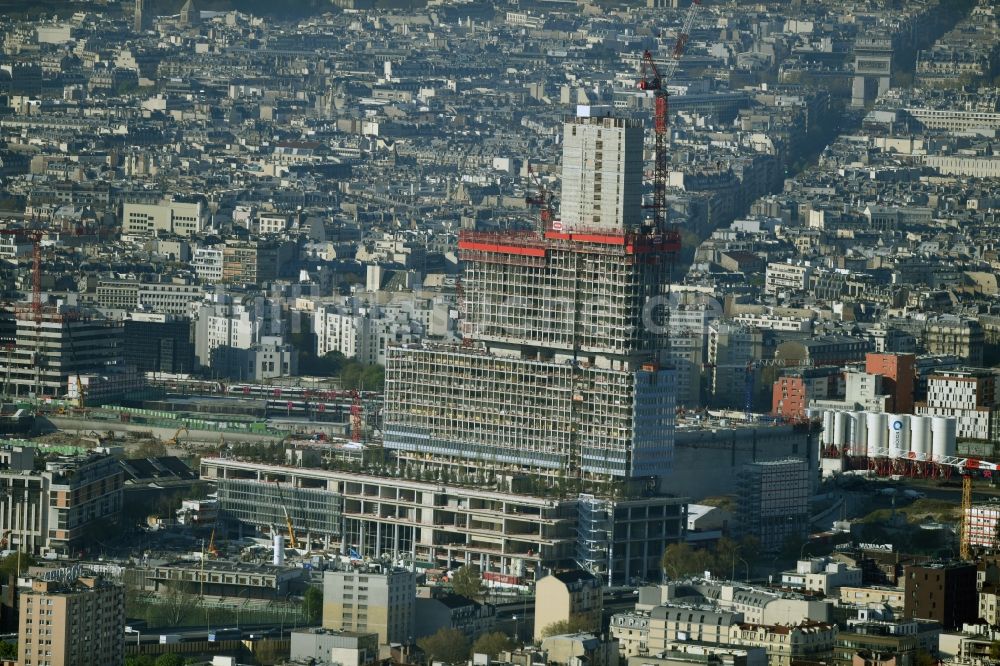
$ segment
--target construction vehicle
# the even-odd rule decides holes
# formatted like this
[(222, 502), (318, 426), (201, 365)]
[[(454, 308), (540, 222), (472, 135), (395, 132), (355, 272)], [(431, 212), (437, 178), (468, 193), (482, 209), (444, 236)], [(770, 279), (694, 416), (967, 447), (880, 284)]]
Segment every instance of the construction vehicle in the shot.
[(296, 538), (293, 524), (287, 509), (284, 505), (283, 510), (286, 522), (286, 526), (289, 534), (289, 544), (292, 549), (299, 549), (299, 544), (297, 538)]
[(77, 408), (82, 411), (85, 411), (86, 407), (85, 392), (85, 387), (79, 374), (75, 374), (75, 380), (77, 391)]
[(175, 446), (179, 444), (178, 438), (182, 434), (180, 433), (189, 434), (189, 430), (187, 426), (183, 426), (177, 430), (172, 437), (163, 443), (167, 446)]
[(12, 529), (6, 529), (0, 539), (0, 549), (7, 549), (9, 542), (9, 538), (12, 532)]
[(214, 558), (218, 558), (220, 554), (215, 544), (215, 529), (213, 528), (207, 548), (207, 552), (210, 556)]
[[(76, 406), (73, 411), (80, 414), (85, 413), (86, 404), (85, 391), (85, 387), (79, 370), (73, 375), (73, 379), (76, 390)], [(66, 327), (66, 340), (68, 344), (70, 353), (75, 360), (77, 358), (76, 349), (74, 343), (71, 327)]]
[(299, 543), (296, 537), (293, 523), (288, 512), (284, 494), (279, 481), (275, 481), (281, 502), (289, 537), (289, 546), (294, 549), (299, 549)]

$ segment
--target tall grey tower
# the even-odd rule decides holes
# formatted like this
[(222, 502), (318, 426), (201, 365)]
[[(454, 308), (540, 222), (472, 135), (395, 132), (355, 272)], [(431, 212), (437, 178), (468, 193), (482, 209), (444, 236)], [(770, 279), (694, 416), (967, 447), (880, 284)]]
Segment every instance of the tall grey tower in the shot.
[(563, 220), (540, 232), (498, 232), (462, 230), (458, 246), (463, 265), (462, 298), (464, 346), (455, 348), (427, 346), (390, 347), (387, 353), (384, 445), (403, 459), (411, 456), (417, 465), (432, 456), (465, 473), (500, 467), (528, 475), (607, 482), (646, 479), (669, 474), (672, 459), (675, 401), (674, 371), (666, 365), (667, 333), (652, 320), (650, 303), (662, 295), (668, 262), (662, 239), (641, 233), (642, 124), (583, 108), (564, 123)]
[(186, 0), (180, 11), (179, 26), (184, 27), (193, 27), (199, 23), (200, 15), (199, 11), (196, 8), (193, 0)]
[(145, 0), (135, 0), (134, 23), (134, 31), (137, 33), (142, 33), (145, 29)]
[[(665, 300), (670, 250), (662, 235), (641, 224), (642, 124), (584, 106), (564, 122), (562, 219), (541, 230), (517, 231), (460, 230), (458, 246), (463, 268), (459, 296), (463, 345), (390, 345), (387, 350), (383, 447), (394, 452), (398, 465), (440, 478), (502, 479), (496, 489), (547, 488), (564, 495), (578, 493), (576, 563), (612, 583), (658, 572), (662, 552), (669, 539), (664, 522), (680, 500), (655, 491), (672, 469), (676, 395), (675, 371), (669, 364), (668, 334), (655, 312)], [(533, 549), (489, 546), (505, 572), (536, 555)], [(656, 523), (657, 527), (629, 532), (643, 544), (620, 547), (616, 531), (629, 515)]]
[(562, 230), (567, 232), (584, 230), (620, 232), (635, 231), (642, 223), (643, 128), (641, 123), (611, 116), (609, 108), (579, 106), (577, 116), (566, 123), (563, 145), (563, 172), (561, 206)]

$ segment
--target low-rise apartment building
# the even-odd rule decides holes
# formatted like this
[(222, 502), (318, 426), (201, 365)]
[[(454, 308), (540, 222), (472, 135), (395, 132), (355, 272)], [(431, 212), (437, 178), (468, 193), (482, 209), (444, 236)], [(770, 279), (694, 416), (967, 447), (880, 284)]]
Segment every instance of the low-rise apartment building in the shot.
[(26, 447), (9, 447), (0, 451), (0, 531), (10, 531), (12, 546), (35, 555), (75, 555), (92, 535), (92, 529), (97, 522), (116, 523), (120, 515), (123, 497), (123, 474), (117, 460), (110, 456), (96, 453), (80, 456), (66, 456), (47, 461), (44, 470), (34, 470), (34, 450)]
[(730, 627), (729, 643), (742, 646), (763, 647), (767, 652), (769, 666), (791, 666), (792, 663), (800, 661), (819, 662), (832, 656), (838, 631), (836, 625), (817, 622), (806, 622), (796, 625), (772, 625), (741, 623)]

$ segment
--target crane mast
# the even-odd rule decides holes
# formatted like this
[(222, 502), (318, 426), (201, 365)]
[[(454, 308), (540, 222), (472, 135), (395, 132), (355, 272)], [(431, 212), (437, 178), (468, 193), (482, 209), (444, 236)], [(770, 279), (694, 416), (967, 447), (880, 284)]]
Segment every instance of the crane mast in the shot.
[(664, 240), (668, 247), (680, 248), (680, 236), (678, 230), (668, 228), (666, 222), (667, 159), (668, 105), (667, 86), (675, 74), (681, 57), (685, 50), (701, 0), (692, 0), (679, 33), (669, 61), (661, 74), (655, 63), (652, 53), (648, 50), (644, 52), (641, 63), (641, 75), (636, 87), (651, 94), (654, 101), (654, 130), (655, 142), (653, 203), (650, 207), (653, 212), (653, 221), (656, 231), (664, 234)]
[(962, 476), (962, 502), (961, 504), (962, 514), (960, 526), (960, 559), (967, 561), (972, 560), (971, 545), (971, 523), (972, 501), (972, 475), (965, 472)]
[(350, 392), (352, 400), (350, 411), (351, 439), (354, 442), (361, 442), (363, 437), (362, 418), (362, 414), (363, 408), (361, 391), (355, 389)]
[(534, 195), (530, 194), (526, 196), (525, 200), (526, 204), (540, 207), (539, 218), (539, 234), (543, 234), (552, 229), (552, 223), (554, 219), (554, 211), (552, 205), (552, 194), (547, 188), (529, 164), (527, 167), (527, 172), (536, 192)]

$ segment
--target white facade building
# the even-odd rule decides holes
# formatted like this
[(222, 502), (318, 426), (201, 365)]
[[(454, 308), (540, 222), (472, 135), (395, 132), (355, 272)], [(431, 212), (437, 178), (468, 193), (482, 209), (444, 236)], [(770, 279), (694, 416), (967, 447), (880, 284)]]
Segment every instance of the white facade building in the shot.
[(798, 317), (761, 313), (739, 313), (732, 318), (734, 322), (754, 328), (783, 331), (811, 333), (813, 329), (813, 320)]
[(782, 573), (782, 586), (784, 587), (809, 591), (818, 591), (824, 594), (830, 594), (832, 590), (844, 586), (860, 586), (862, 582), (862, 572), (860, 568), (852, 567), (843, 562), (835, 562), (825, 557), (799, 560), (794, 571), (786, 571)]
[(772, 262), (767, 265), (765, 279), (765, 293), (774, 295), (782, 291), (803, 291), (809, 286), (809, 280), (815, 269), (811, 266), (796, 264)]
[(376, 327), (366, 311), (358, 313), (343, 309), (335, 305), (319, 306), (314, 316), (314, 328), (317, 338), (317, 356), (323, 356), (332, 352), (338, 352), (349, 358), (354, 358), (364, 363), (369, 363), (368, 359), (378, 356), (378, 345)]
[(223, 250), (207, 247), (205, 248), (198, 248), (195, 252), (191, 264), (192, 269), (196, 272), (198, 278), (204, 282), (212, 284), (216, 284), (222, 281), (223, 269)]
[(317, 355), (322, 356), (331, 352), (337, 352), (366, 364), (384, 364), (387, 344), (415, 343), (428, 338), (445, 339), (453, 332), (454, 321), (449, 317), (449, 303), (439, 298), (418, 296), (411, 293), (397, 294), (367, 292), (362, 295), (349, 297), (339, 302), (318, 304), (315, 310), (313, 330), (317, 337)]
[(928, 377), (927, 402), (917, 403), (915, 411), (919, 415), (955, 417), (957, 421), (957, 438), (987, 440), (991, 438), (991, 415), (996, 406), (995, 377), (990, 372), (960, 371), (951, 371)]
[(256, 233), (262, 235), (282, 233), (290, 228), (291, 224), (291, 216), (284, 214), (276, 214), (260, 213), (256, 221)]
[(0, 235), (0, 259), (15, 260), (21, 258), (26, 258), (32, 255), (33, 246), (31, 241), (19, 240), (15, 235)]
[(228, 302), (228, 297), (222, 297), (220, 302), (204, 303), (193, 309), (195, 353), (199, 363), (206, 366), (210, 365), (213, 350), (223, 346), (241, 349), (249, 349), (256, 343), (261, 342), (264, 336), (283, 336), (283, 326), (279, 305), (265, 299), (258, 305), (233, 304)]
[(969, 533), (969, 544), (974, 547), (985, 549), (994, 553), (1000, 545), (1000, 505), (994, 503), (974, 505), (965, 511), (964, 519), (968, 521)]
[(167, 282), (165, 283), (140, 283), (138, 287), (138, 307), (144, 310), (170, 314), (186, 314), (190, 309), (190, 304), (203, 299), (204, 291), (200, 285), (195, 285)]

